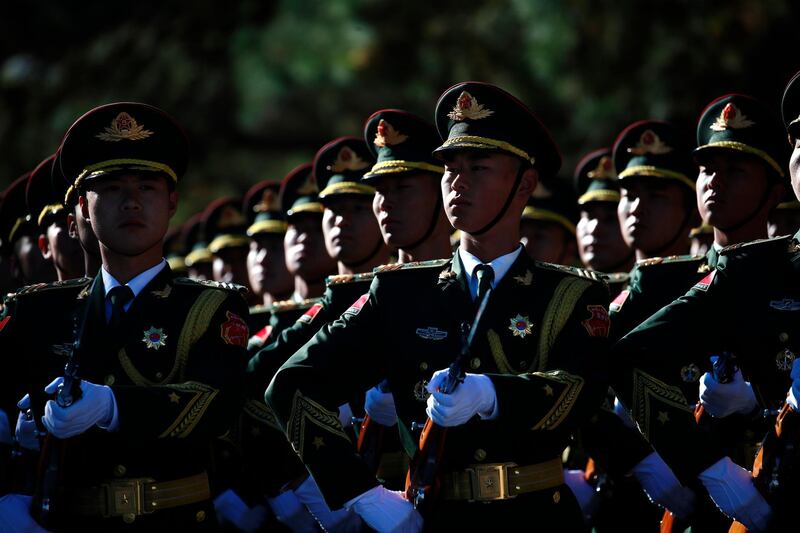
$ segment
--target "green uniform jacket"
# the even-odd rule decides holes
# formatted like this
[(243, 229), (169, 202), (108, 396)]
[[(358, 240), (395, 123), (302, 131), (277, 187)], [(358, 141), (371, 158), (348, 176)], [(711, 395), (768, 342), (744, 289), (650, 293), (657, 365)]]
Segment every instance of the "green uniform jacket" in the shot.
[[(84, 323), (80, 350), (76, 355), (82, 380), (110, 386), (117, 401), (119, 428), (113, 433), (95, 427), (69, 441), (64, 465), (65, 495), (80, 487), (94, 487), (113, 479), (146, 477), (165, 482), (206, 471), (212, 439), (227, 432), (234, 412), (238, 412), (244, 399), (244, 372), (246, 363), (247, 307), (237, 287), (209, 282), (197, 282), (184, 278), (174, 278), (167, 266), (139, 294), (123, 318), (120, 330), (110, 335), (105, 316), (105, 293), (101, 276), (81, 282), (82, 290), (42, 290), (18, 297), (11, 320), (2, 333), (2, 342), (25, 342), (26, 364), (21, 379), (41, 407), (44, 386), (63, 372), (65, 356), (75, 337), (75, 318)], [(197, 526), (199, 508), (212, 518), (210, 502), (185, 506), (185, 523)], [(64, 310), (72, 306), (72, 310), (43, 324), (40, 320), (41, 312), (51, 306)], [(171, 527), (181, 524), (179, 508), (162, 511), (169, 514)], [(160, 524), (158, 512), (138, 518), (136, 523)], [(108, 521), (123, 525), (120, 517)]]
[[(471, 324), (476, 311), (459, 258), (378, 268), (371, 288), (336, 321), (323, 327), (317, 335), (281, 367), (265, 394), (294, 447), (315, 478), (332, 509), (378, 484), (375, 478), (355, 451), (336, 416), (336, 408), (354, 395), (388, 378), (398, 414), (398, 429), (407, 452), (414, 452), (415, 440), (409, 436), (411, 423), (425, 421), (426, 384), (434, 371), (448, 367), (460, 352), (462, 324)], [(606, 306), (609, 297), (604, 283), (587, 271), (533, 262), (522, 252), (493, 292), (466, 371), (489, 374), (496, 389), (499, 418), (487, 422), (476, 419), (447, 432), (444, 471), (462, 470), (469, 464), (513, 461), (522, 466), (559, 457), (577, 421), (596, 406), (607, 386), (605, 375), (608, 320)]]
[(797, 282), (800, 264), (797, 242), (784, 237), (732, 246), (721, 250), (718, 266), (683, 296), (662, 309), (619, 341), (613, 349), (613, 386), (623, 403), (629, 407), (644, 434), (682, 481), (689, 482), (723, 455), (721, 449), (704, 430), (695, 423), (692, 402), (687, 400), (691, 391), (697, 395), (697, 380), (702, 373), (710, 370), (709, 355), (730, 350), (736, 357), (745, 379), (751, 382), (762, 406), (777, 409), (783, 402), (790, 385), (789, 374), (794, 355), (800, 348), (800, 286)]

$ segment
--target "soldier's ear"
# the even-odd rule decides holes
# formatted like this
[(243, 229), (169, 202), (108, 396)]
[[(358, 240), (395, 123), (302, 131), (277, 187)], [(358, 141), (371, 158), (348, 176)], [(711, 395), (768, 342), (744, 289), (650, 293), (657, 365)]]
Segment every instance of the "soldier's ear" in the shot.
[(78, 198), (79, 205), (82, 215), (86, 221), (90, 222), (91, 220), (89, 214), (88, 206), (88, 202), (85, 194), (81, 193)]
[(539, 180), (539, 175), (537, 169), (530, 167), (523, 172), (517, 192), (517, 194), (523, 197), (526, 203), (537, 187)]
[(40, 250), (44, 259), (48, 261), (52, 259), (52, 254), (49, 246), (49, 242), (44, 234), (40, 234), (38, 237), (38, 247)]
[(67, 213), (67, 219), (68, 233), (70, 237), (74, 239), (78, 239), (79, 237), (77, 229), (76, 219), (74, 213)]
[(168, 202), (169, 216), (171, 219), (175, 214), (177, 210), (178, 202), (178, 194), (177, 190), (173, 190), (169, 192)]

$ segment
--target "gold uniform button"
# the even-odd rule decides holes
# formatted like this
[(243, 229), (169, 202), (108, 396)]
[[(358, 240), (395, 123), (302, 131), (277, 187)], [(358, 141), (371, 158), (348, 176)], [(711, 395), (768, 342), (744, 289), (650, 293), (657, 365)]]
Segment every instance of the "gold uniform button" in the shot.
[(117, 477), (121, 477), (125, 475), (127, 471), (126, 467), (123, 465), (116, 465), (113, 470), (115, 476)]
[(114, 384), (115, 382), (115, 376), (112, 374), (108, 374), (110, 375), (105, 376), (104, 381), (105, 385), (110, 386)]
[(481, 361), (478, 357), (471, 359), (470, 364), (471, 369), (478, 369), (481, 365)]
[(135, 521), (136, 517), (137, 516), (133, 513), (125, 513), (122, 518), (125, 523), (127, 524), (131, 524)]
[(160, 379), (159, 380), (163, 379), (163, 373), (159, 372), (158, 371), (155, 375), (156, 379)]
[(528, 365), (527, 361), (521, 361), (519, 364), (520, 368), (525, 369)]
[(423, 362), (420, 363), (419, 368), (422, 371), (426, 371), (428, 368), (428, 363), (423, 361)]
[(787, 333), (783, 332), (781, 333), (780, 333), (778, 337), (780, 342), (782, 342), (784, 343), (788, 341), (789, 337)]
[(553, 495), (553, 502), (557, 504), (559, 503), (561, 498), (560, 493), (559, 491), (555, 491)]
[(487, 453), (485, 450), (481, 449), (477, 449), (474, 453), (474, 459), (477, 461), (482, 461), (486, 459)]
[(197, 512), (195, 517), (197, 522), (202, 522), (206, 519), (206, 515), (205, 511), (201, 510)]

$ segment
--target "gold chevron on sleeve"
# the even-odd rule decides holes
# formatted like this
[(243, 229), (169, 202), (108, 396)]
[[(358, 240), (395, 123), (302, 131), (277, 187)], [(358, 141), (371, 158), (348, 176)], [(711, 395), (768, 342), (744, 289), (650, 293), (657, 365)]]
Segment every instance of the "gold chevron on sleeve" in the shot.
[(573, 375), (561, 370), (556, 370), (545, 372), (533, 372), (532, 375), (552, 381), (560, 385), (559, 388), (564, 388), (554, 402), (552, 407), (544, 417), (533, 426), (532, 430), (552, 430), (559, 426), (568, 416), (576, 402), (584, 384), (584, 379), (579, 376)]
[(276, 417), (273, 411), (263, 400), (261, 401), (251, 399), (246, 401), (244, 408), (244, 412), (249, 416), (259, 422), (275, 429), (282, 433), (283, 429), (278, 422)]
[[(164, 385), (166, 389), (182, 393), (178, 396), (180, 402), (186, 402), (184, 408), (168, 428), (158, 438), (185, 438), (193, 431), (210, 405), (211, 401), (215, 398), (219, 391), (207, 385), (197, 382), (186, 382), (184, 383)], [(192, 395), (186, 400), (187, 395)]]
[(538, 361), (536, 368), (540, 371), (546, 371), (550, 350), (572, 314), (575, 306), (585, 291), (592, 285), (591, 281), (577, 277), (569, 276), (561, 280), (557, 286), (550, 300), (542, 321), (537, 357)]
[(638, 369), (634, 369), (633, 378), (633, 406), (632, 411), (645, 437), (650, 439), (650, 415), (653, 407), (651, 403), (658, 403), (691, 413), (692, 409), (688, 404), (680, 388), (669, 385)]
[(298, 390), (295, 394), (286, 432), (292, 446), (301, 459), (304, 457), (304, 445), (306, 424), (310, 423), (323, 430), (350, 442), (339, 421), (337, 413), (328, 410), (319, 404), (306, 397)]

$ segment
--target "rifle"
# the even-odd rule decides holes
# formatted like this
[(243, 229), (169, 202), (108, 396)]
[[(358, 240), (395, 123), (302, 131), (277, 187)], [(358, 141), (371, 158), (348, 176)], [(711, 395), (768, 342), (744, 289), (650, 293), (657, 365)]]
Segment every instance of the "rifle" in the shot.
[[(429, 506), (438, 494), (441, 484), (440, 475), (440, 464), (444, 451), (447, 429), (435, 424), (428, 417), (422, 430), (419, 451), (415, 457), (407, 474), (406, 487), (406, 498), (418, 509)], [(464, 365), (469, 359), (479, 326), (492, 291), (488, 290), (483, 297), (471, 327), (467, 323), (462, 324), (460, 353), (449, 367), (446, 378), (438, 391), (446, 394), (451, 394), (459, 384), (463, 382), (465, 377)]]
[[(62, 490), (63, 466), (66, 455), (66, 441), (47, 434), (42, 444), (37, 480), (37, 484), (31, 508), (31, 512), (37, 522), (46, 527), (50, 524), (53, 514), (58, 512), (58, 505)], [(79, 320), (80, 311), (75, 313), (74, 334), (74, 340), (72, 346), (67, 350), (63, 381), (58, 387), (55, 397), (57, 404), (62, 407), (68, 407), (80, 399), (82, 395), (80, 387), (79, 366), (77, 357), (85, 331), (89, 306), (84, 303), (83, 319)]]

